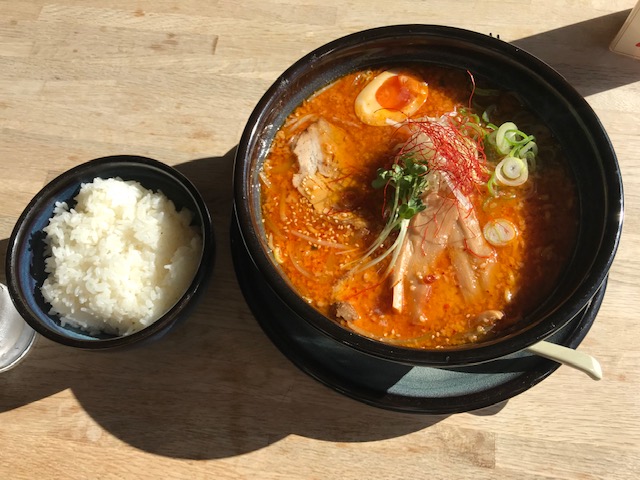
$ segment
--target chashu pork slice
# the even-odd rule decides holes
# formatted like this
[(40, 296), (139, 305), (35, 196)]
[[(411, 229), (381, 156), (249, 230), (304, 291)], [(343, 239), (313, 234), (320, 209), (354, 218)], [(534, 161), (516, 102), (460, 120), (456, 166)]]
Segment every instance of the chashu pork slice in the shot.
[(298, 160), (298, 172), (293, 175), (292, 181), (294, 186), (313, 206), (318, 213), (330, 216), (335, 220), (341, 221), (353, 224), (358, 228), (365, 228), (365, 221), (351, 210), (350, 199), (348, 191), (353, 185), (354, 181), (348, 173), (353, 167), (353, 158), (348, 145), (347, 133), (321, 117), (298, 135), (292, 145), (292, 150)]
[(495, 252), (485, 239), (473, 208), (465, 208), (459, 205), (459, 218), (452, 232), (450, 241), (449, 255), (456, 274), (458, 285), (464, 297), (469, 300), (473, 299), (483, 291), (493, 289), (493, 278), (491, 273), (495, 264)]
[(454, 196), (446, 182), (442, 181), (438, 173), (432, 173), (430, 180), (430, 187), (422, 198), (426, 208), (411, 219), (408, 232), (392, 274), (393, 295), (392, 300), (393, 309), (399, 312), (411, 304), (417, 311), (429, 298), (434, 265), (441, 254), (449, 255), (455, 272), (458, 285), (465, 298), (472, 299), (484, 289), (491, 288), (491, 268), (494, 263), (494, 251), (484, 238), (475, 211), (469, 202), (460, 197), (460, 193)]
[(426, 191), (422, 198), (426, 208), (414, 216), (410, 221), (408, 233), (401, 248), (401, 252), (392, 273), (392, 283), (393, 287), (392, 306), (395, 311), (401, 312), (405, 305), (412, 305), (417, 311), (429, 298), (431, 289), (430, 285), (435, 262), (448, 246), (450, 234), (458, 219), (459, 212), (455, 201), (445, 194), (445, 189), (440, 187), (441, 182), (438, 174), (433, 172), (430, 176), (430, 188)]

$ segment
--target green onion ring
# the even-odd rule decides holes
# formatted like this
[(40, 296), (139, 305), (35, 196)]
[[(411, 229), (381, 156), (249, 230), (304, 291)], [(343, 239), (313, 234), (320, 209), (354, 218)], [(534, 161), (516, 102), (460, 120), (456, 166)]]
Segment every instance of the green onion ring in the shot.
[(518, 157), (506, 156), (497, 166), (494, 173), (498, 182), (504, 185), (511, 186), (519, 186), (526, 182), (528, 178), (528, 171), (527, 162)]

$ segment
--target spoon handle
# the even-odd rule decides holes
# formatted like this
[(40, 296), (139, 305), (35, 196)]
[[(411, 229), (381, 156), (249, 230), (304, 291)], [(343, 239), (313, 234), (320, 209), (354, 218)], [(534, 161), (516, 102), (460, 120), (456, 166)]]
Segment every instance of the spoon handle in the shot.
[(587, 354), (570, 348), (545, 341), (541, 341), (527, 348), (527, 350), (535, 354), (569, 366), (579, 370), (585, 373), (595, 380), (603, 379), (602, 369), (597, 359)]

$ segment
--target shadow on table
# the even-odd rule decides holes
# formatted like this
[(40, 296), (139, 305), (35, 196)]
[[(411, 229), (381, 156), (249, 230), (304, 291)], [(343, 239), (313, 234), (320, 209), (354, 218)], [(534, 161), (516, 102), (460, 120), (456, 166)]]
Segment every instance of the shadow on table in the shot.
[[(292, 433), (329, 441), (350, 442), (370, 441), (399, 436), (431, 426), (446, 417), (395, 413), (368, 406), (334, 392), (299, 371), (277, 350), (260, 329), (245, 303), (236, 281), (229, 250), (229, 228), (231, 220), (231, 174), (234, 150), (221, 157), (196, 160), (176, 167), (196, 184), (210, 209), (216, 235), (217, 255), (213, 278), (203, 299), (190, 319), (160, 341), (139, 348), (109, 352), (91, 352), (59, 346), (44, 339), (23, 364), (0, 377), (0, 412), (13, 409), (70, 389), (86, 412), (110, 434), (139, 449), (164, 456), (194, 459), (223, 458), (260, 449)], [(72, 404), (67, 411), (63, 405), (47, 421), (63, 425), (73, 421)], [(482, 411), (488, 415), (501, 407)]]
[[(44, 339), (24, 364), (0, 377), (3, 393), (0, 403), (0, 411), (11, 410), (69, 388), (88, 414), (110, 434), (139, 449), (164, 456), (194, 459), (223, 458), (260, 449), (290, 434), (338, 442), (365, 442), (400, 436), (432, 426), (447, 416), (398, 413), (371, 407), (341, 395), (315, 381), (298, 370), (277, 350), (260, 329), (245, 303), (236, 282), (229, 251), (229, 228), (231, 220), (231, 175), (233, 156), (233, 150), (222, 157), (197, 160), (176, 167), (195, 182), (210, 209), (215, 229), (218, 253), (213, 279), (203, 300), (189, 320), (158, 342), (136, 349), (108, 352), (90, 352), (58, 346)], [(62, 406), (49, 421), (64, 423), (72, 421), (73, 413)], [(492, 415), (504, 407), (504, 403), (475, 412), (479, 415)]]
[(554, 68), (585, 97), (636, 82), (640, 79), (640, 61), (610, 51), (609, 46), (627, 18), (631, 10), (625, 10), (563, 27), (513, 41), (511, 43), (536, 56)]

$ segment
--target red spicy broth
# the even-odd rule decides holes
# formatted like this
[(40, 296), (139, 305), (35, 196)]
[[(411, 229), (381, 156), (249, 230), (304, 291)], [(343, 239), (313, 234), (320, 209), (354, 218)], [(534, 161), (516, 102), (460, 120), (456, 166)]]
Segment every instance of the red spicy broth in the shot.
[[(342, 77), (298, 106), (277, 134), (261, 172), (261, 207), (268, 243), (283, 272), (303, 298), (322, 313), (363, 335), (403, 346), (432, 349), (477, 342), (496, 336), (517, 322), (544, 300), (561, 274), (575, 244), (577, 228), (576, 188), (560, 149), (550, 132), (510, 93), (477, 88), (468, 73), (448, 68), (413, 66), (406, 74), (428, 86), (427, 100), (400, 124), (367, 125), (353, 108), (359, 95), (383, 70), (355, 72)], [(366, 253), (391, 218), (389, 203), (394, 191), (390, 183), (378, 189), (371, 187), (380, 170), (389, 170), (410, 156), (425, 164), (427, 189), (420, 196), (424, 209), (409, 220), (405, 240), (394, 263), (392, 253), (376, 264), (375, 260), (393, 246), (401, 232), (396, 228), (372, 254)], [(517, 167), (525, 165), (527, 180), (516, 186), (499, 183), (495, 175), (503, 155), (490, 146), (489, 134), (508, 121), (517, 124), (518, 130), (535, 137), (536, 157), (523, 155), (524, 162), (512, 161)], [(447, 147), (424, 155), (423, 147), (434, 148), (438, 134), (451, 140)], [(393, 107), (411, 102), (411, 92), (399, 92), (404, 95)], [(463, 191), (461, 174), (473, 185)], [(479, 162), (471, 168), (461, 161)], [(489, 123), (480, 117), (488, 111)], [(472, 140), (459, 140), (469, 133)], [(496, 246), (486, 239), (499, 240)]]

